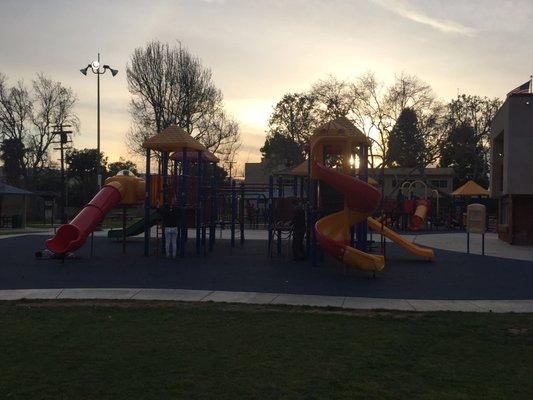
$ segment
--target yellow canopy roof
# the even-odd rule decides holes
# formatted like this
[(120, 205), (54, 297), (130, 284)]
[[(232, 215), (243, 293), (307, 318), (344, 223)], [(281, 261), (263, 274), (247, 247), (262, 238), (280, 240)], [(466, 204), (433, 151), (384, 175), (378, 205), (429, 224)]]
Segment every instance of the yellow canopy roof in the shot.
[(184, 148), (192, 150), (206, 150), (204, 146), (181, 128), (177, 125), (171, 125), (159, 133), (147, 139), (142, 146), (145, 148), (157, 151), (166, 152), (171, 152), (180, 151)]
[(452, 196), (478, 197), (479, 196), (489, 196), (489, 192), (478, 184), (472, 180), (469, 181), (457, 189), (453, 193), (452, 191)]
[(371, 143), (364, 133), (359, 130), (354, 124), (344, 117), (339, 117), (316, 128), (310, 139), (311, 146), (312, 148), (314, 144), (320, 137), (329, 136), (336, 139), (351, 140), (357, 143), (364, 143), (371, 146)]

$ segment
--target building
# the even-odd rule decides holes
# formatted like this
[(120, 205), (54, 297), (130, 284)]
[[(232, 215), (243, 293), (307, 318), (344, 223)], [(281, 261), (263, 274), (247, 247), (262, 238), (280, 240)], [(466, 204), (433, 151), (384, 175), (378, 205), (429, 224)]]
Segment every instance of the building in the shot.
[[(433, 197), (432, 191), (436, 189), (443, 194), (450, 194), (453, 190), (453, 184), (454, 172), (453, 168), (439, 168), (427, 167), (422, 175), (419, 170), (414, 170), (411, 168), (385, 168), (384, 173), (384, 191), (385, 197), (396, 197), (399, 187), (404, 183), (404, 195), (409, 196), (411, 193), (419, 197), (426, 197), (426, 189), (420, 181), (424, 182), (427, 187), (427, 196)], [(245, 163), (245, 183), (260, 184), (268, 184), (271, 173), (266, 169), (266, 163), (264, 161), (257, 163)], [(381, 180), (382, 169), (369, 169), (369, 176), (379, 181)], [(290, 173), (290, 169), (274, 173), (274, 176), (286, 175)], [(403, 182), (415, 182), (408, 193), (407, 185)]]
[[(278, 178), (282, 176), (284, 184), (283, 195), (287, 197), (297, 196), (298, 191), (294, 183), (294, 177), (291, 173), (292, 168), (281, 168), (281, 167), (274, 171), (270, 171), (266, 165), (266, 163), (263, 159), (261, 162), (249, 163), (245, 163), (244, 174), (244, 183), (250, 185), (264, 185), (264, 189), (262, 193), (264, 196), (268, 196), (268, 187), (270, 180), (270, 176), (274, 176), (274, 184), (276, 188), (278, 187)], [(277, 189), (276, 190), (274, 195), (277, 196)]]
[(244, 182), (250, 184), (268, 184), (271, 173), (266, 169), (266, 163), (263, 159), (261, 162), (252, 162), (254, 163), (249, 162), (245, 163), (244, 174)]
[(28, 203), (28, 198), (34, 194), (26, 190), (5, 184), (0, 182), (0, 228), (25, 228), (26, 226)]
[(498, 199), (498, 219), (497, 230), (500, 239), (513, 244), (533, 244), (533, 159), (532, 155), (533, 147), (533, 94), (515, 94), (509, 95), (497, 113), (493, 121), (491, 129), (491, 197)]
[[(424, 169), (423, 174), (418, 170), (413, 170), (413, 168), (384, 168), (384, 181), (383, 190), (385, 197), (396, 197), (399, 188), (403, 185), (403, 194), (408, 196), (412, 193), (418, 197), (433, 197), (431, 192), (435, 189), (444, 194), (450, 194), (453, 190), (453, 184), (454, 172), (453, 168), (428, 167)], [(379, 181), (381, 181), (382, 170), (378, 169), (369, 169), (369, 174)], [(410, 190), (408, 194), (408, 186), (406, 182), (412, 183)]]

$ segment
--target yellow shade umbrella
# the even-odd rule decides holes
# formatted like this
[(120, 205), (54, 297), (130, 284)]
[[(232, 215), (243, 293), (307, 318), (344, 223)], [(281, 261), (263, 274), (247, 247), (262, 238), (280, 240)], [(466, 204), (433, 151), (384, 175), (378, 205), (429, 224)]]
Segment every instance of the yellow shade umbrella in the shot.
[(452, 196), (460, 197), (461, 196), (466, 197), (470, 197), (489, 196), (489, 190), (485, 189), (478, 184), (472, 180), (470, 180), (457, 189), (453, 193), (452, 191)]

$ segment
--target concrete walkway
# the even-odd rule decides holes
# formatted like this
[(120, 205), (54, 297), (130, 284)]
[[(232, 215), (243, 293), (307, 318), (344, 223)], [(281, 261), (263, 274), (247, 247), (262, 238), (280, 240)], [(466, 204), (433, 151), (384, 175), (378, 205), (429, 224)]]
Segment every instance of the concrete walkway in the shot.
[[(511, 245), (498, 239), (497, 234), (493, 233), (485, 233), (485, 255), (488, 256), (520, 260), (533, 261), (533, 246), (527, 246)], [(466, 253), (466, 246), (467, 236), (465, 232), (453, 232), (449, 233), (424, 234), (408, 237), (411, 241), (424, 246), (440, 249)], [(481, 235), (477, 234), (470, 234), (470, 252), (473, 254), (481, 254), (482, 246), (482, 242)]]
[(321, 307), (331, 307), (358, 310), (394, 310), (423, 312), (434, 311), (485, 312), (506, 313), (510, 312), (521, 313), (533, 313), (533, 299), (529, 300), (423, 300), (401, 299), (388, 299), (355, 297), (284, 294), (252, 292), (239, 292), (173, 289), (110, 288), (71, 288), (69, 289), (28, 289), (0, 290), (0, 301), (13, 301), (25, 299), (72, 299), (77, 300), (90, 299), (113, 300), (144, 300), (177, 301), (231, 303), (260, 304), (291, 305)]

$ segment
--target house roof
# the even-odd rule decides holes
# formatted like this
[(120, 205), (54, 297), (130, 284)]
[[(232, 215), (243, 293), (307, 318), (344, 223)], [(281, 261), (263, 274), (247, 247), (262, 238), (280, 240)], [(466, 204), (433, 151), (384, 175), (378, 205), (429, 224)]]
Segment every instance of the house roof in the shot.
[(303, 176), (307, 176), (308, 174), (308, 160), (304, 160), (304, 161), (292, 169), (289, 173), (290, 175)]
[[(384, 170), (385, 175), (400, 176), (419, 176), (421, 175), (419, 170), (414, 170), (413, 168), (403, 167), (386, 167)], [(450, 167), (428, 167), (424, 169), (424, 175), (428, 176), (446, 176), (453, 177), (454, 173), (454, 169)], [(382, 169), (378, 168), (369, 168), (369, 171), (375, 174), (380, 174)]]
[(181, 128), (177, 125), (171, 125), (159, 133), (149, 138), (143, 143), (142, 147), (148, 149), (164, 152), (173, 152), (182, 150), (184, 148), (191, 150), (199, 150), (201, 151), (206, 150), (204, 146)]
[(478, 197), (479, 196), (489, 196), (489, 191), (485, 189), (478, 184), (472, 180), (470, 180), (457, 189), (453, 193), (452, 191), (452, 196)]
[(0, 182), (0, 195), (33, 195), (33, 193), (24, 189), (19, 188), (9, 185)]

